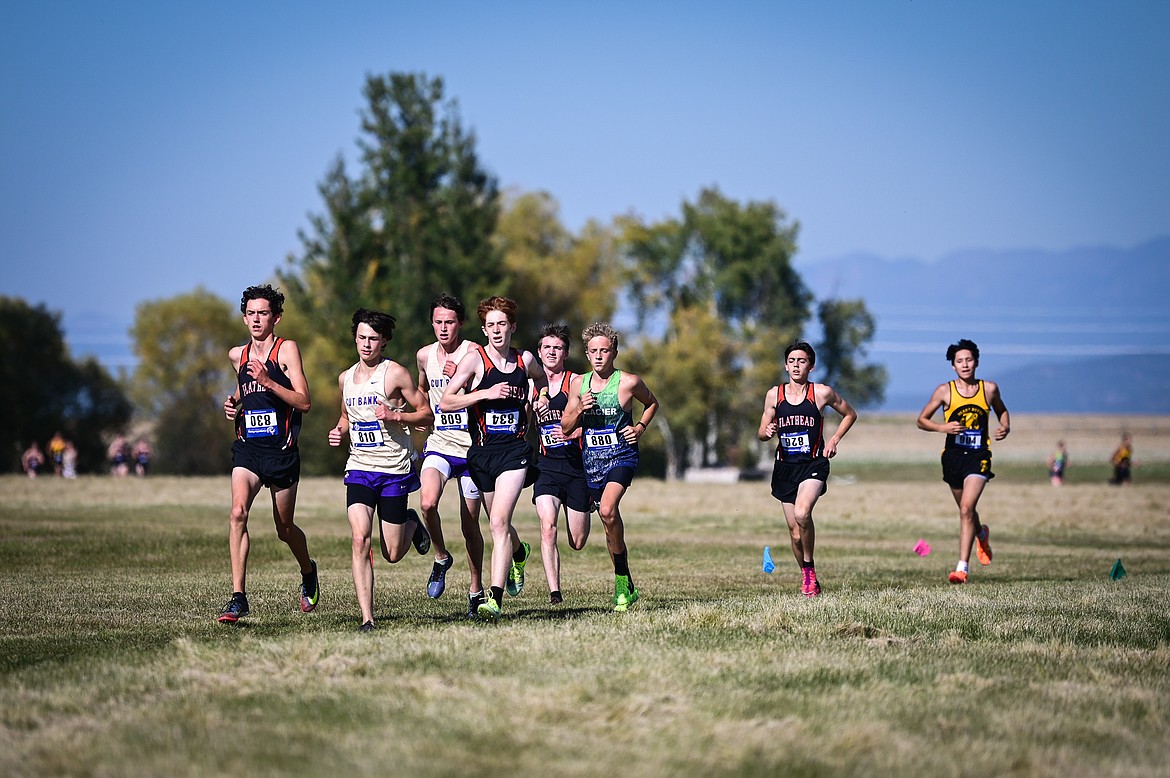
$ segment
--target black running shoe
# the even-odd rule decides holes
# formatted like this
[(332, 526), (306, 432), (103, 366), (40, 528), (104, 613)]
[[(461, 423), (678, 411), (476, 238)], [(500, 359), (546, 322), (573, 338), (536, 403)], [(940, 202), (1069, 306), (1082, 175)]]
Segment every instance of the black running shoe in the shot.
[(317, 565), (315, 561), (311, 559), (312, 571), (307, 574), (302, 574), (302, 581), (300, 593), (300, 603), (301, 611), (307, 613), (312, 611), (316, 608), (319, 601), (319, 585), (317, 573)]
[(375, 630), (375, 624), (372, 620), (363, 623), (359, 626), (358, 631), (363, 633), (367, 632), (371, 632)]
[(478, 618), (478, 611), (479, 605), (483, 604), (485, 600), (485, 593), (482, 591), (469, 595), (469, 605), (467, 617), (471, 619), (475, 619)]
[(227, 604), (222, 610), (217, 620), (221, 623), (235, 623), (241, 618), (249, 614), (249, 607), (247, 598), (242, 592), (233, 593), (232, 597)]
[(427, 554), (431, 547), (431, 539), (423, 521), (420, 518), (414, 509), (408, 509), (407, 513), (410, 518), (417, 522), (416, 529), (412, 538), (412, 543), (417, 552), (421, 555)]

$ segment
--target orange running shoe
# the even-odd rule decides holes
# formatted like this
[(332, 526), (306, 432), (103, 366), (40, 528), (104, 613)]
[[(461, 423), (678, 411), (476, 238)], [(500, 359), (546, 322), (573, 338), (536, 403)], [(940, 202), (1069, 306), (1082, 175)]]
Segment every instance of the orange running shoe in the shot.
[(967, 573), (962, 571), (954, 571), (949, 574), (948, 580), (952, 584), (965, 584), (967, 581)]
[(978, 560), (982, 565), (989, 565), (992, 561), (992, 550), (989, 544), (989, 527), (986, 525), (982, 525), (981, 529), (977, 536), (976, 553)]

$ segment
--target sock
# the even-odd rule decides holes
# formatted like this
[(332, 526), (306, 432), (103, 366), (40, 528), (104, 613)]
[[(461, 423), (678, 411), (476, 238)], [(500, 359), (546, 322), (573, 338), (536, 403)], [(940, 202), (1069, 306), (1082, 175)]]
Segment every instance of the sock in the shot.
[(524, 562), (526, 558), (525, 549), (522, 543), (513, 553), (512, 558), (513, 561), (518, 563), (520, 562)]
[(802, 561), (800, 565), (801, 568), (815, 568), (815, 564), (813, 560), (808, 560), (806, 561)]
[(628, 549), (618, 554), (614, 554), (613, 558), (615, 575), (630, 577), (630, 574), (628, 566)]
[(469, 593), (469, 601), (478, 600), (482, 602), (484, 597), (484, 592), (481, 588), (481, 591)]
[(959, 561), (956, 568), (956, 571), (965, 573), (969, 572), (968, 562), (964, 561)]
[(504, 589), (501, 587), (491, 586), (491, 597), (495, 602), (497, 606), (501, 606), (504, 594)]

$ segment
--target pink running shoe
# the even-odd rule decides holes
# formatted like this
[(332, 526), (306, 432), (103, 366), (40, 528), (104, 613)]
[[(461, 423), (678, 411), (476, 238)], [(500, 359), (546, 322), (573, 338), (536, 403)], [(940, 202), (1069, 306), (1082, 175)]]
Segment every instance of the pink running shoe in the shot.
[(816, 575), (815, 569), (810, 567), (802, 568), (802, 594), (807, 597), (815, 597), (820, 595), (822, 590)]

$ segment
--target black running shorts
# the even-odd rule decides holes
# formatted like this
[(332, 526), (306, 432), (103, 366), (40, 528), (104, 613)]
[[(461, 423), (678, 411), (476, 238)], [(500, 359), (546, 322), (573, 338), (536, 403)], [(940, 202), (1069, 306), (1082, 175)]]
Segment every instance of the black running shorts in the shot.
[(583, 468), (575, 467), (564, 460), (544, 458), (540, 462), (539, 473), (533, 486), (533, 503), (538, 496), (549, 495), (555, 497), (571, 510), (585, 512), (589, 512), (590, 508), (589, 492)]
[(943, 479), (951, 488), (962, 490), (965, 479), (970, 476), (980, 476), (989, 480), (995, 476), (991, 470), (991, 455), (989, 451), (972, 451), (944, 450), (941, 458)]
[(232, 446), (232, 460), (233, 468), (239, 467), (248, 470), (258, 476), (262, 486), (280, 489), (286, 489), (299, 482), (300, 468), (299, 450), (295, 448), (286, 450), (262, 448), (237, 439)]
[(820, 494), (827, 494), (827, 483), (830, 471), (829, 459), (823, 457), (818, 457), (808, 461), (792, 462), (775, 461), (771, 484), (771, 493), (775, 498), (783, 503), (795, 504), (799, 487), (805, 480), (820, 480), (824, 485)]
[(526, 440), (519, 439), (505, 444), (495, 444), (487, 446), (472, 446), (468, 452), (468, 465), (470, 475), (481, 492), (494, 492), (496, 479), (505, 472), (517, 470), (529, 470), (534, 460), (531, 446)]

